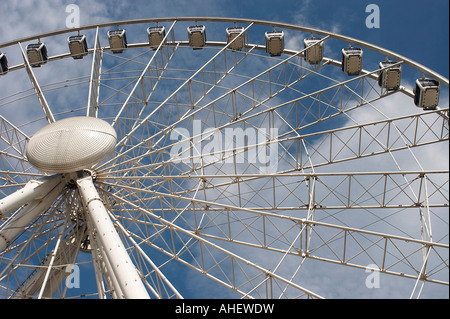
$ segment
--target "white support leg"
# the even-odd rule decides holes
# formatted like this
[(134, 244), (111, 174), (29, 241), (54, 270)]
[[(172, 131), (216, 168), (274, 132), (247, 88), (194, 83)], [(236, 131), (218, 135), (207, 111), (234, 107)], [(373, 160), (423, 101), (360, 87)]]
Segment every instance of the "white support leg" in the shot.
[[(66, 183), (61, 178), (55, 187), (50, 188), (50, 184), (45, 187), (51, 189), (44, 197), (36, 199), (25, 207), (19, 212), (6, 224), (0, 230), (0, 251), (2, 251), (9, 246), (10, 242), (18, 235), (35, 219), (44, 212), (48, 210), (64, 189)], [(17, 202), (19, 202), (20, 196), (18, 196)]]
[(94, 226), (96, 236), (92, 239), (97, 241), (97, 246), (102, 248), (105, 256), (111, 266), (112, 274), (116, 279), (120, 289), (126, 299), (139, 299), (150, 298), (140, 277), (139, 274), (126, 250), (102, 201), (94, 185), (91, 177), (87, 176), (77, 180), (78, 188), (86, 214), (90, 220), (90, 224)]
[(8, 216), (10, 213), (14, 212), (23, 206), (35, 200), (41, 199), (45, 197), (48, 193), (60, 183), (64, 180), (64, 176), (60, 175), (55, 175), (50, 177), (46, 177), (38, 180), (32, 180), (27, 183), (23, 188), (8, 196), (0, 200), (0, 218)]

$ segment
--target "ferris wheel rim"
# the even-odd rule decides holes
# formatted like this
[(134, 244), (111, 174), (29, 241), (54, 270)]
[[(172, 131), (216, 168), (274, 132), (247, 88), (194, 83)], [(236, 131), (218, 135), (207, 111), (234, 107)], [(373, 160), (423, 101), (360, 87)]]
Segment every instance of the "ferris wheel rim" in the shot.
[(132, 19), (86, 25), (74, 28), (68, 28), (55, 31), (42, 33), (5, 42), (0, 44), (0, 49), (6, 47), (20, 43), (44, 38), (56, 35), (65, 34), (77, 31), (90, 30), (97, 28), (101, 28), (122, 25), (128, 25), (148, 23), (171, 22), (179, 22), (198, 21), (213, 22), (248, 23), (283, 28), (325, 36), (328, 36), (335, 39), (357, 45), (382, 54), (400, 61), (422, 72), (431, 76), (447, 87), (449, 87), (449, 79), (435, 71), (417, 62), (397, 53), (366, 41), (363, 41), (352, 37), (339, 34), (320, 29), (281, 22), (276, 22), (265, 20), (226, 17), (214, 17), (198, 16), (196, 17), (165, 17), (138, 19)]
[[(242, 20), (230, 18), (214, 18), (190, 17), (188, 18), (162, 18), (158, 19), (159, 22), (163, 22), (167, 19), (166, 21), (207, 21), (204, 19), (216, 19), (209, 21), (224, 22), (261, 21), (259, 20)], [(134, 24), (151, 22), (155, 22), (157, 21), (154, 19), (144, 20), (130, 20), (111, 22), (104, 25), (92, 25), (92, 30), (95, 27), (101, 27), (116, 26), (119, 24)], [(78, 30), (78, 29), (66, 29), (68, 30), (55, 31), (58, 33), (53, 33), (50, 35), (54, 35), (62, 33), (69, 33)], [(431, 246), (432, 242), (428, 241), (417, 241), (421, 244)], [(267, 21), (267, 25), (273, 26), (277, 26), (278, 24), (271, 22)], [(305, 225), (308, 224), (314, 225), (315, 221), (305, 221)], [(224, 46), (225, 42), (217, 42), (217, 46)], [(395, 174), (407, 174), (412, 172), (403, 171)], [(314, 33), (321, 34), (314, 29), (308, 29), (306, 32), (311, 32), (309, 31), (314, 30)], [(320, 222), (316, 222), (318, 225), (325, 226), (329, 226), (326, 224), (321, 224)], [(84, 30), (90, 26), (84, 26), (86, 27), (79, 28), (80, 30)], [(314, 174), (309, 174), (308, 177), (315, 177)], [(279, 24), (280, 27), (286, 27), (286, 25)], [(30, 40), (36, 39), (40, 36), (36, 36)], [(421, 173), (420, 172), (414, 171), (413, 174)], [(24, 37), (23, 42), (28, 41)], [(70, 55), (68, 55), (61, 58), (70, 57)], [(448, 244), (447, 246), (443, 246), (448, 249)], [(259, 49), (263, 49), (262, 45)], [(402, 240), (406, 240), (406, 238), (402, 238)], [(439, 242), (436, 246), (440, 246)], [(304, 29), (299, 31), (305, 31)], [(14, 44), (18, 44), (15, 41)], [(447, 87), (448, 85), (448, 79), (447, 81)], [(103, 176), (100, 176), (100, 180)], [(106, 182), (104, 185), (108, 185)], [(347, 40), (351, 38), (346, 38)], [(436, 243), (432, 244), (435, 245)]]

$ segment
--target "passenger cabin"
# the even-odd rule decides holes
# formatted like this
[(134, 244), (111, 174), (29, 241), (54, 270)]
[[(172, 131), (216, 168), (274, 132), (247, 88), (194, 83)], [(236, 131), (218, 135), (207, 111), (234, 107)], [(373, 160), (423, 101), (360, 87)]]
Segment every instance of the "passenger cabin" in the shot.
[(378, 82), (379, 86), (388, 90), (396, 90), (400, 87), (401, 77), (401, 67), (400, 65), (389, 67), (391, 65), (395, 64), (395, 61), (385, 61), (379, 63), (380, 69), (387, 67), (387, 68), (379, 72), (378, 78)]
[(151, 27), (147, 28), (147, 32), (148, 36), (149, 44), (152, 49), (155, 50), (158, 48), (163, 41), (166, 34), (164, 26), (158, 26), (154, 27)]
[(362, 62), (363, 50), (360, 48), (354, 48), (348, 47), (350, 48), (346, 48), (342, 49), (342, 71), (348, 74), (349, 75), (357, 75), (361, 72), (362, 68)]
[(323, 57), (323, 42), (321, 38), (317, 38), (311, 37), (313, 38), (304, 39), (304, 48), (306, 49), (304, 54), (304, 58), (308, 63), (313, 64), (318, 64), (322, 61)]
[(205, 46), (206, 42), (206, 27), (202, 25), (200, 26), (191, 26), (187, 28), (188, 34), (189, 44), (194, 50), (198, 50), (203, 48)]
[(109, 40), (110, 48), (114, 54), (122, 53), (127, 47), (127, 44), (126, 31), (122, 29), (123, 30), (114, 30), (108, 31), (107, 35)]
[(425, 110), (432, 110), (436, 109), (439, 100), (440, 86), (439, 82), (433, 79), (426, 78), (416, 79), (416, 85), (414, 91), (414, 102), (416, 106), (424, 109)]
[(88, 54), (88, 48), (87, 44), (86, 37), (85, 35), (77, 35), (75, 36), (71, 36), (68, 38), (68, 42), (69, 48), (71, 54), (74, 59), (81, 59)]
[(8, 67), (8, 61), (6, 55), (4, 53), (0, 52), (0, 75), (3, 75), (7, 73), (9, 68)]
[(244, 33), (243, 35), (244, 27), (231, 27), (226, 29), (227, 41), (227, 43), (229, 43), (235, 39), (236, 38), (237, 38), (229, 47), (231, 50), (240, 51), (242, 50), (245, 44)]
[(279, 56), (283, 53), (284, 47), (284, 33), (282, 30), (281, 32), (277, 31), (272, 31), (274, 32), (266, 32), (265, 34), (266, 48), (266, 52), (271, 56)]
[(37, 43), (33, 44), (29, 44), (26, 49), (27, 53), (28, 60), (31, 66), (34, 67), (39, 67), (43, 64), (47, 63), (48, 59), (48, 55), (46, 46), (42, 43)]

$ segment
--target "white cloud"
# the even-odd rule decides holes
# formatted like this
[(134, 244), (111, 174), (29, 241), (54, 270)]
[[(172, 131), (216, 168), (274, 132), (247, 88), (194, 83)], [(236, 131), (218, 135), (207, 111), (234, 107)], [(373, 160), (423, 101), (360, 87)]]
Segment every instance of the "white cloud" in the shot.
[[(189, 6), (181, 5), (176, 1), (154, 2), (149, 5), (143, 1), (110, 1), (106, 2), (82, 0), (73, 2), (80, 6), (82, 25), (121, 19), (142, 18), (151, 16), (200, 15), (209, 15), (213, 12), (223, 13), (221, 5), (215, 2), (205, 6), (201, 0), (191, 1)], [(1, 39), (5, 41), (43, 32), (52, 31), (64, 28), (66, 16), (65, 7), (71, 1), (39, 1), (6, 1), (6, 7), (0, 13), (0, 18), (2, 22)], [(356, 281), (354, 269), (339, 266), (331, 268), (329, 264), (307, 260), (306, 265), (297, 279), (308, 288), (327, 297), (342, 297), (353, 291), (355, 297), (378, 296), (379, 291), (369, 291), (364, 285), (365, 273), (358, 275)], [(386, 171), (395, 168), (394, 159), (400, 163), (402, 169), (417, 169), (417, 165), (410, 152), (405, 152), (384, 155), (381, 162), (377, 156), (340, 165), (329, 165), (319, 170), (330, 171), (336, 170), (347, 171), (371, 170)], [(90, 58), (74, 63), (54, 62), (59, 67), (56, 75), (53, 68), (44, 67), (35, 70), (37, 78), (45, 84), (64, 79), (63, 75), (74, 77), (85, 75), (81, 70), (89, 69)], [(240, 184), (241, 199), (249, 206), (266, 205), (271, 199), (273, 192), (269, 185), (260, 189), (257, 183)], [(444, 169), (448, 169), (448, 148), (430, 146), (427, 152), (418, 152), (412, 148), (411, 152), (416, 155), (422, 165), (434, 168), (436, 163)], [(342, 28), (338, 22), (330, 26), (324, 22), (316, 22), (309, 15), (313, 1), (309, 0), (303, 2), (295, 18), (295, 24), (327, 29), (333, 32), (339, 32)], [(259, 250), (238, 246), (235, 251), (244, 257), (269, 268), (277, 264), (281, 256)], [(404, 114), (406, 103), (411, 113), (417, 111), (410, 100), (401, 95), (396, 95), (380, 107), (389, 117)], [(0, 80), (5, 91), (10, 92), (31, 87), (24, 70), (16, 72), (12, 72)], [(208, 191), (207, 198), (238, 205), (238, 183), (221, 188)], [(247, 223), (232, 230), (236, 233), (247, 225), (249, 231), (244, 231), (237, 237), (241, 240), (255, 240), (254, 235), (260, 236), (262, 224), (250, 218)], [(379, 113), (369, 107), (365, 107), (351, 114), (356, 123), (367, 123), (376, 118), (383, 118)], [(18, 122), (25, 121), (25, 115), (32, 119), (41, 112), (39, 104), (33, 100), (33, 112), (20, 112), (10, 109), (8, 114)], [(288, 278), (293, 274), (298, 265), (300, 258), (296, 256), (287, 258), (278, 272)], [(271, 239), (280, 237), (280, 241), (274, 243), (286, 246), (286, 242), (280, 234), (291, 226), (291, 222), (279, 221), (278, 230), (272, 227), (270, 235)], [(288, 31), (286, 47), (292, 49), (303, 48), (303, 36)], [(67, 45), (62, 37), (57, 41), (48, 38), (48, 44), (53, 53), (67, 51)], [(392, 291), (404, 290), (407, 285), (396, 286), (389, 281), (382, 281), (382, 285), (388, 289), (383, 291), (390, 297), (398, 295)], [(47, 93), (53, 104), (71, 103), (67, 95)], [(288, 185), (282, 188), (279, 192), (299, 191), (294, 195), (302, 196), (306, 194), (305, 190)], [(298, 198), (289, 194), (283, 205), (298, 205)], [(266, 69), (267, 65), (259, 61), (248, 65), (254, 73), (260, 66)], [(406, 227), (417, 226), (417, 218), (415, 222), (401, 222)], [(228, 173), (233, 172), (234, 167), (224, 167), (221, 172)], [(270, 100), (270, 105), (277, 105), (282, 98), (278, 98)], [(197, 289), (204, 289), (203, 283), (196, 282), (193, 286)], [(282, 235), (291, 239), (295, 232), (290, 232)], [(24, 104), (34, 97), (23, 101), (22, 109), (28, 106)], [(343, 125), (353, 125), (352, 121), (344, 121)], [(82, 105), (83, 98), (79, 98), (76, 103)], [(236, 85), (232, 81), (228, 81), (227, 86)], [(262, 119), (259, 123), (262, 127), (266, 120)], [(281, 125), (280, 119), (276, 117), (277, 125)], [(339, 212), (343, 214), (354, 216), (347, 212)], [(448, 100), (444, 99), (444, 105), (448, 105)], [(184, 187), (193, 186), (185, 182)], [(76, 68), (83, 62), (83, 68)], [(342, 139), (347, 139), (344, 132)], [(219, 218), (216, 222), (225, 221)], [(16, 59), (16, 63), (20, 63), (20, 59)], [(285, 168), (280, 165), (279, 170)], [(255, 195), (255, 188), (259, 193)], [(342, 220), (352, 219), (347, 217)]]

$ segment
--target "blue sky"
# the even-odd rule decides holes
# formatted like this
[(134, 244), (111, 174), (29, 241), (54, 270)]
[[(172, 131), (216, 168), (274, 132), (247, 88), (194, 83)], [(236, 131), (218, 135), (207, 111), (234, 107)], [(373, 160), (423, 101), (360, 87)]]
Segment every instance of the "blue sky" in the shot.
[[(114, 0), (110, 1), (90, 0), (52, 0), (48, 1), (30, 0), (3, 0), (0, 15), (1, 26), (0, 31), (0, 43), (22, 37), (65, 28), (66, 6), (73, 3), (78, 5), (81, 11), (81, 25), (112, 21), (155, 17), (204, 16), (233, 17), (266, 20), (307, 26), (334, 32), (375, 44), (408, 57), (434, 70), (448, 78), (449, 74), (449, 2), (444, 0), (430, 1), (411, 0), (407, 1), (393, 0), (373, 0), (369, 1), (353, 0), (338, 1), (334, 0), (311, 0), (301, 1), (287, 0), (269, 1), (265, 0), (247, 1), (240, 0), (218, 1), (204, 0), (182, 1), (173, 0), (155, 1), (138, 0), (134, 1)], [(380, 10), (380, 28), (367, 29), (365, 22), (368, 15), (365, 8), (369, 4), (377, 4)], [(206, 297), (205, 288), (194, 285), (179, 288), (192, 296)], [(181, 280), (184, 275), (170, 269), (176, 281)], [(352, 275), (352, 271), (344, 270), (338, 275)], [(81, 279), (90, 282), (91, 278), (84, 277)], [(90, 63), (87, 59), (84, 63)]]
[[(0, 32), (0, 42), (28, 35), (65, 28), (65, 7), (72, 3), (79, 5), (81, 12), (81, 25), (108, 21), (154, 17), (197, 16), (212, 16), (250, 18), (297, 24), (328, 30), (335, 30), (342, 34), (374, 43), (406, 56), (442, 73), (448, 78), (449, 34), (449, 2), (444, 0), (430, 1), (411, 0), (407, 1), (373, 0), (369, 1), (351, 0), (340, 1), (326, 0), (304, 1), (280, 0), (276, 2), (264, 0), (238, 1), (234, 0), (226, 1), (199, 0), (187, 1), (172, 0), (160, 1), (147, 1), (143, 0), (129, 1), (118, 0), (98, 1), (92, 0), (66, 1), (58, 0), (44, 1), (28, 0), (24, 1), (12, 0), (4, 0), (0, 14), (2, 25)], [(377, 4), (380, 9), (380, 29), (368, 29), (365, 25), (367, 4)]]

